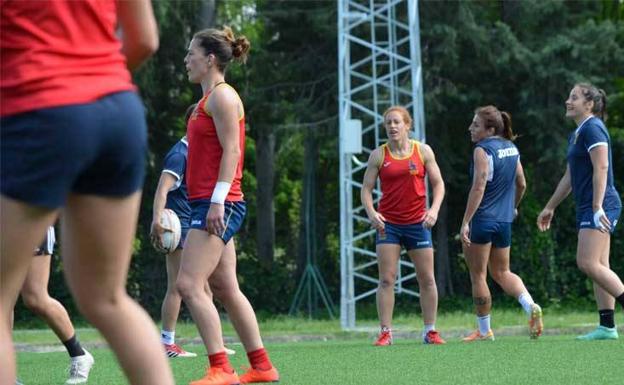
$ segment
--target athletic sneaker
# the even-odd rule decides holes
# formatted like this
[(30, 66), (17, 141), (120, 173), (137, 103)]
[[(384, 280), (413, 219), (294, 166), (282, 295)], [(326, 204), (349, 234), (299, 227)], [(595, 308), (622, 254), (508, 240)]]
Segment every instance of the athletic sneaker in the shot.
[(240, 383), (243, 384), (258, 383), (279, 382), (279, 374), (276, 368), (272, 366), (270, 370), (260, 370), (251, 368), (247, 370), (244, 374), (240, 376)]
[(88, 379), (89, 373), (91, 369), (94, 364), (94, 358), (87, 350), (83, 348), (85, 354), (80, 356), (72, 357), (71, 356), (71, 360), (69, 370), (69, 379), (64, 383), (68, 385), (73, 384), (79, 384), (86, 383)]
[(531, 339), (537, 339), (542, 333), (543, 329), (543, 325), (542, 310), (540, 306), (536, 304), (531, 304), (531, 312), (529, 322), (529, 335)]
[(387, 328), (384, 328), (380, 333), (375, 343), (373, 344), (376, 346), (387, 346), (392, 345), (393, 341), (392, 334), (391, 330)]
[(15, 385), (25, 385), (18, 379), (16, 379)]
[(616, 340), (619, 338), (618, 333), (616, 328), (611, 328), (605, 327), (600, 325), (594, 330), (584, 335), (576, 337), (577, 340), (589, 341), (596, 340)]
[(226, 347), (225, 346), (225, 351), (227, 355), (235, 355), (236, 353), (236, 351), (232, 349), (230, 349)]
[(201, 379), (196, 381), (190, 382), (190, 385), (239, 385), (240, 381), (238, 376), (236, 372), (230, 373), (225, 372), (221, 367), (209, 367), (206, 371), (206, 375)]
[(445, 344), (446, 342), (440, 336), (438, 332), (434, 330), (429, 330), (425, 335), (423, 339), (424, 340), (424, 344)]
[(487, 334), (485, 335), (481, 335), (479, 330), (476, 330), (468, 336), (462, 339), (462, 341), (466, 342), (483, 341), (493, 341), (495, 340), (494, 335), (492, 330), (489, 330)]
[(196, 357), (197, 355), (196, 353), (188, 352), (183, 349), (178, 345), (174, 343), (172, 344), (163, 344), (167, 355), (170, 358), (180, 357), (187, 358)]

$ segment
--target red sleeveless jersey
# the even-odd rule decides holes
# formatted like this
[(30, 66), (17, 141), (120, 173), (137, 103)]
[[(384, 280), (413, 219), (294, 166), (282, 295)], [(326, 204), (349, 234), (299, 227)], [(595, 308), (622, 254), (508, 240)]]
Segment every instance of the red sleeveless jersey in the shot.
[[(218, 180), (220, 164), (223, 152), (212, 116), (208, 115), (203, 107), (208, 99), (209, 93), (199, 101), (187, 124), (188, 154), (186, 177), (189, 200), (210, 199)], [(244, 158), (245, 136), (245, 121), (244, 116), (239, 119), (239, 139), (241, 154), (231, 186), (225, 201), (243, 201), (241, 183)]]
[(110, 93), (127, 90), (135, 90), (130, 74), (126, 67), (126, 60), (121, 51), (121, 44), (115, 34), (117, 23), (116, 0), (93, 0), (67, 1), (54, 0), (50, 1), (2, 1), (0, 29), (0, 97), (0, 117), (44, 108), (92, 102)]
[(401, 158), (394, 157), (386, 144), (382, 145), (383, 160), (379, 167), (379, 176), (381, 184), (382, 197), (379, 203), (378, 210), (386, 219), (389, 223), (398, 224), (410, 224), (422, 222), (426, 209), (426, 193), (425, 180), (426, 172), (419, 142), (412, 140), (412, 148), (409, 156)]

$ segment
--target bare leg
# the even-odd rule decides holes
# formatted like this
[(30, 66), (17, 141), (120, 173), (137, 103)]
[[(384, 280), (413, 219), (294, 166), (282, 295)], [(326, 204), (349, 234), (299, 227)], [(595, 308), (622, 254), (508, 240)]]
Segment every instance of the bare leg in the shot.
[(127, 197), (119, 198), (110, 198), (71, 194), (62, 218), (62, 238), (64, 267), (68, 284), (82, 313), (104, 336), (115, 353), (131, 384), (147, 384), (170, 385), (174, 383), (172, 373), (160, 343), (155, 325), (147, 314), (126, 292), (125, 286), (132, 250), (132, 242), (134, 237), (141, 194), (137, 192)]
[(220, 261), (224, 245), (221, 239), (204, 231), (193, 229), (189, 231), (183, 252), (181, 264), (176, 285), (196, 324), (209, 355), (224, 351), (221, 323), (218, 312), (210, 296), (206, 291), (206, 282), (212, 274)]
[(430, 325), (435, 324), (438, 304), (438, 295), (434, 272), (433, 248), (425, 248), (421, 249), (414, 249), (407, 252), (415, 266), (420, 295), (420, 302), (422, 310), (424, 325)]
[[(615, 309), (615, 298), (597, 284), (594, 282), (593, 284), (594, 292), (598, 310), (609, 309)], [(610, 237), (609, 237), (603, 249), (599, 260), (600, 264), (610, 269), (609, 255), (610, 251)]]
[(181, 305), (181, 297), (176, 287), (176, 283), (181, 261), (182, 249), (178, 249), (166, 256), (167, 282), (167, 290), (162, 304), (161, 311), (162, 329), (168, 331), (174, 331), (176, 326), (177, 321)]
[(246, 297), (240, 290), (237, 279), (236, 270), (236, 254), (234, 242), (232, 239), (224, 248), (220, 261), (210, 279), (210, 286), (215, 296), (224, 306), (230, 319), (238, 334), (247, 352), (254, 351), (263, 347), (258, 325), (254, 310)]
[[(578, 236), (577, 257), (577, 264), (580, 270), (592, 279), (592, 281), (612, 297), (616, 297), (624, 293), (624, 285), (618, 276), (606, 265), (602, 261), (609, 252), (610, 240), (610, 235), (593, 229), (581, 229)], [(606, 295), (602, 293), (598, 292), (597, 301), (602, 301), (606, 304), (611, 304), (610, 300), (605, 300)]]
[(400, 255), (400, 245), (396, 244), (378, 244), (376, 250), (377, 250), (379, 274), (379, 284), (377, 292), (377, 309), (381, 327), (386, 327), (390, 328), (392, 323), (394, 303), (395, 303), (394, 288), (397, 270), (397, 265)]
[(46, 322), (63, 343), (75, 335), (75, 331), (68, 314), (62, 304), (55, 299), (49, 296), (48, 287), (50, 273), (51, 255), (44, 255), (32, 258), (32, 261), (21, 291), (21, 295), (25, 305), (34, 313)]
[(484, 316), (490, 314), (491, 308), (491, 295), (486, 281), (487, 273), (487, 266), (491, 247), (490, 243), (482, 245), (473, 243), (469, 248), (464, 245), (464, 253), (469, 269), (472, 287), (472, 294), (475, 306), (476, 312), (478, 316)]
[(0, 200), (0, 337), (0, 378), (3, 383), (14, 383), (16, 374), (15, 358), (11, 336), (12, 312), (29, 267), (35, 249), (44, 237), (47, 229), (54, 221), (59, 211), (34, 207), (1, 195)]
[(528, 292), (521, 278), (514, 273), (510, 271), (509, 262), (510, 264), (510, 247), (500, 248), (493, 247), (490, 252), (489, 269), (492, 277), (508, 295), (512, 296), (516, 299), (523, 293)]

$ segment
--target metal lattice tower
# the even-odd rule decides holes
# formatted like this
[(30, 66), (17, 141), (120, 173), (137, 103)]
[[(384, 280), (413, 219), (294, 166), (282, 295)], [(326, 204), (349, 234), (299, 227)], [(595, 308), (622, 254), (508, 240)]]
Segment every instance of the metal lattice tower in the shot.
[[(376, 293), (378, 283), (377, 262), (375, 251), (375, 232), (371, 227), (360, 201), (361, 183), (369, 154), (386, 140), (385, 131), (382, 126), (384, 110), (392, 105), (404, 105), (414, 117), (413, 137), (424, 142), (425, 136), (418, 11), (418, 0), (338, 0), (339, 95), (341, 242), (341, 325), (343, 329), (355, 328), (356, 302)], [(404, 282), (415, 277), (412, 263), (400, 258), (395, 292), (418, 296), (417, 292), (404, 288)], [(380, 190), (376, 188), (374, 196), (376, 203), (380, 197)]]

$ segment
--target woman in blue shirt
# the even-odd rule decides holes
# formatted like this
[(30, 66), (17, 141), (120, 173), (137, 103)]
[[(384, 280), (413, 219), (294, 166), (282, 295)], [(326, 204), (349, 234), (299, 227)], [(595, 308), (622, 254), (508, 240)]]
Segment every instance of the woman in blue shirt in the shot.
[(549, 229), (556, 208), (572, 191), (575, 199), (576, 211), (576, 226), (578, 230), (577, 263), (579, 269), (592, 279), (600, 317), (600, 324), (596, 330), (577, 338), (583, 340), (618, 339), (618, 334), (614, 322), (615, 298), (624, 308), (624, 285), (621, 280), (609, 267), (610, 237), (614, 230), (621, 212), (622, 204), (614, 185), (610, 138), (602, 119), (606, 110), (606, 96), (604, 92), (589, 84), (576, 84), (566, 101), (566, 117), (574, 120), (578, 128), (570, 135), (567, 156), (567, 168), (555, 191), (537, 219), (537, 226), (542, 232)]

